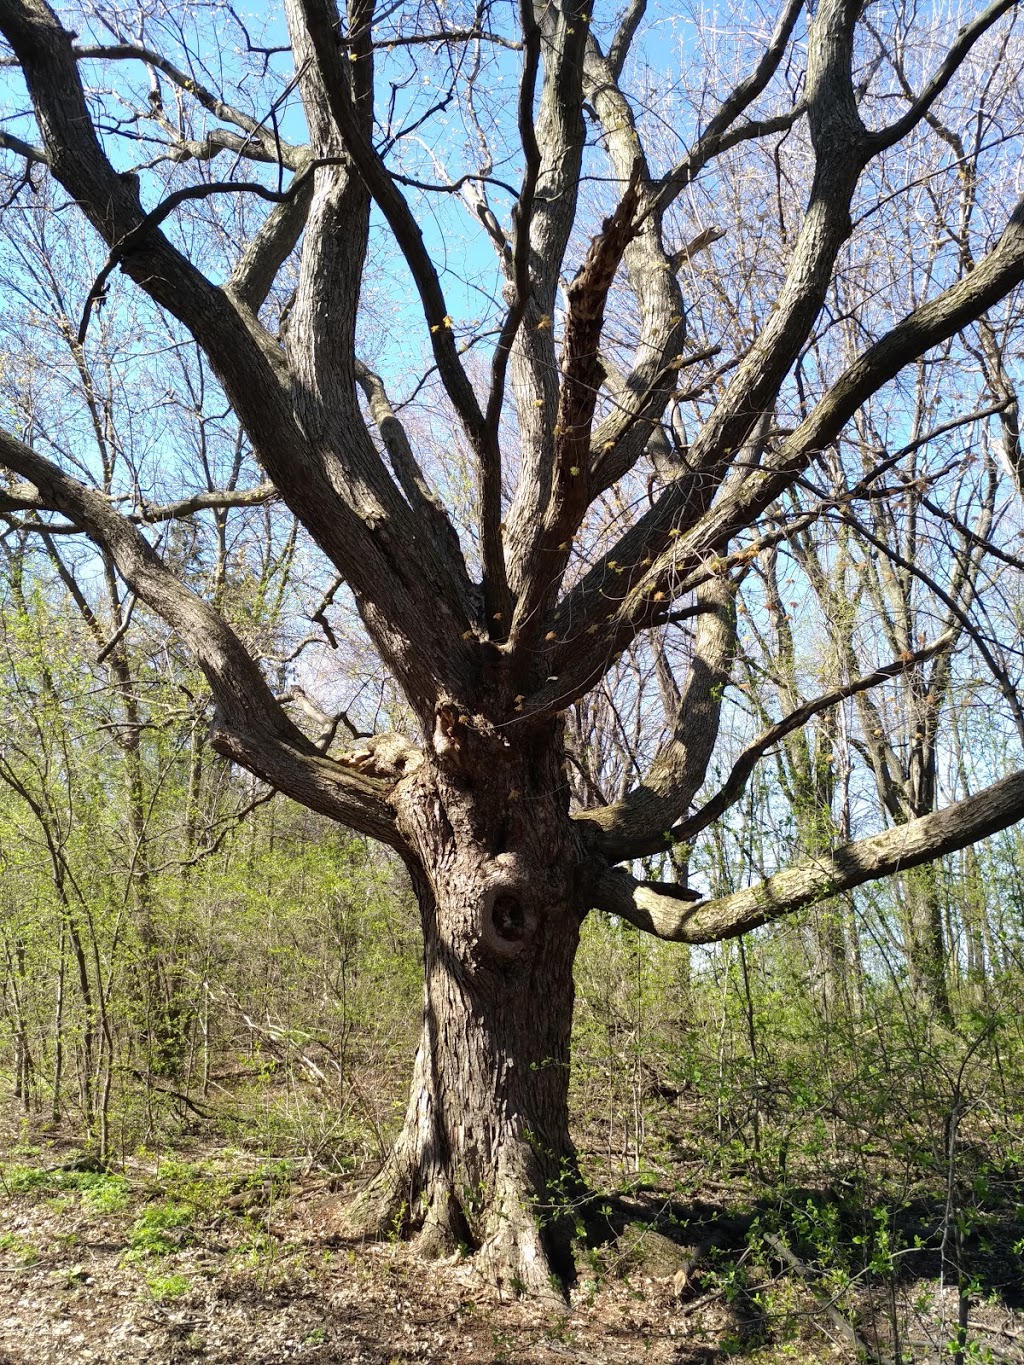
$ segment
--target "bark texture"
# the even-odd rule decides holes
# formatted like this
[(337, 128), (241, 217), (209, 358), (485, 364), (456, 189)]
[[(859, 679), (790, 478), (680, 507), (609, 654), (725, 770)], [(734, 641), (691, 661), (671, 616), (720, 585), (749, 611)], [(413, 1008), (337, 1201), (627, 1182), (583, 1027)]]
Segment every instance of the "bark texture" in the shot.
[(408, 844), (417, 854), (412, 870), (420, 908), (424, 943), (424, 1018), (406, 1121), (391, 1158), (352, 1210), (352, 1221), (363, 1229), (418, 1231), (420, 1246), (436, 1255), (461, 1246), (474, 1249), (494, 1280), (514, 1291), (548, 1295), (571, 1274), (567, 1205), (582, 1194), (568, 1117), (569, 1048), (573, 1005), (573, 967), (583, 909), (578, 873), (585, 856), (579, 830), (569, 818), (559, 734), (534, 735), (518, 749), (500, 736), (442, 716), (433, 755), (396, 788), (395, 801)]

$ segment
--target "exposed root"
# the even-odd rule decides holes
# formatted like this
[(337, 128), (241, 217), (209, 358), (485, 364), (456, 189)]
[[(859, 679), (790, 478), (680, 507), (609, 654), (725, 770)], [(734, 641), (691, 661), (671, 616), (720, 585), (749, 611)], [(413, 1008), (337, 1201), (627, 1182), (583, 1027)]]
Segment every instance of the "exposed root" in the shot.
[(429, 1206), (414, 1244), (416, 1251), (426, 1259), (437, 1260), (444, 1259), (461, 1248), (465, 1249), (471, 1246), (471, 1235), (463, 1213), (457, 1202), (449, 1192), (442, 1196), (436, 1196)]
[(556, 1271), (536, 1220), (525, 1210), (520, 1209), (518, 1217), (501, 1216), (495, 1231), (481, 1244), (476, 1254), (475, 1262), (484, 1278), (502, 1291), (518, 1297), (555, 1301), (564, 1305), (565, 1297), (563, 1280)]
[(339, 1231), (346, 1236), (377, 1240), (398, 1235), (409, 1239), (415, 1251), (426, 1260), (443, 1260), (460, 1250), (469, 1251), (481, 1278), (506, 1295), (564, 1302), (566, 1285), (575, 1277), (567, 1230), (541, 1220), (522, 1196), (496, 1196), (490, 1206), (470, 1219), (449, 1186), (435, 1171), (429, 1196), (392, 1158), (372, 1181), (339, 1212)]
[(398, 1179), (392, 1162), (388, 1162), (363, 1190), (346, 1202), (339, 1211), (339, 1229), (344, 1235), (369, 1240), (381, 1239), (407, 1231), (409, 1220), (408, 1183)]

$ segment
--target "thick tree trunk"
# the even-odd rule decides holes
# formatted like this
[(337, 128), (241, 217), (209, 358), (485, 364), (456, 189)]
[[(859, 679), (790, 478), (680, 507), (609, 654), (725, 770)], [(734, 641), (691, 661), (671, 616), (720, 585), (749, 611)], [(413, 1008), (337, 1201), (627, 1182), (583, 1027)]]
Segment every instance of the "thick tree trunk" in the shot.
[[(551, 1295), (571, 1276), (572, 1203), (582, 1195), (568, 1121), (569, 1054), (573, 1004), (573, 968), (581, 918), (575, 880), (583, 858), (575, 828), (568, 818), (560, 742), (514, 755), (502, 744), (467, 745), (457, 766), (425, 764), (408, 781), (403, 803), (406, 827), (422, 861), (412, 872), (421, 908), (425, 952), (424, 1021), (405, 1124), (387, 1164), (353, 1206), (350, 1220), (365, 1231), (417, 1233), (420, 1248), (433, 1256), (466, 1247), (490, 1279), (514, 1292)], [(482, 746), (488, 761), (469, 769), (472, 750)]]
[(551, 1276), (565, 1277), (570, 1273), (564, 1203), (580, 1192), (568, 1122), (569, 1039), (573, 1004), (572, 967), (578, 930), (567, 915), (546, 934), (545, 950), (530, 962), (491, 966), (469, 961), (455, 946), (428, 891), (422, 901), (425, 941), (424, 1021), (405, 1124), (388, 1163), (359, 1202), (371, 1225), (419, 1234), (418, 1243), (426, 1254), (443, 1255), (461, 1246), (476, 1251), (486, 1274), (517, 1292), (552, 1292)]

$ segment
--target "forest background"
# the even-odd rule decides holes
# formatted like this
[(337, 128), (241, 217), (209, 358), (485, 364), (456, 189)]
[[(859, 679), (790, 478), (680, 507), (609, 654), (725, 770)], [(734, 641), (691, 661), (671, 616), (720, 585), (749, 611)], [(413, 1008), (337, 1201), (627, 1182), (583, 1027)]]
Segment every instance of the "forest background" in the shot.
[[(68, 1199), (116, 1222), (157, 1302), (189, 1295), (195, 1280), (173, 1263), (213, 1204), (238, 1199), (239, 1245), (264, 1281), (281, 1268), (248, 1193), (329, 1180), (346, 1189), (383, 1161), (400, 1122), (420, 1023), (422, 949), (415, 903), (394, 855), (275, 794), (209, 749), (210, 689), (178, 637), (126, 588), (109, 557), (80, 544), (73, 527), (24, 505), (13, 488), (0, 508), (0, 1067), (12, 1153), (0, 1173), (11, 1200)], [(715, 1339), (722, 1356), (831, 1332), (845, 1349), (885, 1359), (1012, 1359), (1021, 1327), (979, 1309), (1017, 1310), (1024, 1255), (1024, 838), (1013, 826), (986, 842), (716, 945), (664, 943), (611, 916), (588, 916), (577, 961), (571, 1109), (585, 1176), (647, 1223), (703, 1201), (714, 1203), (697, 1257), (678, 1289), (740, 1306)], [(1021, 643), (1020, 297), (1016, 295), (907, 370), (786, 495), (771, 537), (731, 562), (737, 628), (707, 792), (722, 788), (753, 753), (763, 759), (737, 802), (690, 847), (651, 856), (633, 871), (727, 896), (789, 864), (963, 798), (1019, 767)], [(370, 651), (340, 586), (286, 509), (266, 496), (246, 440), (198, 349), (135, 294), (96, 300), (88, 349), (76, 327), (108, 253), (82, 236), (49, 186), (12, 171), (4, 205), (2, 387), (7, 423), (140, 511), (166, 563), (228, 618), (281, 697), (327, 750), (406, 724), (405, 703)], [(1012, 23), (979, 48), (906, 166), (886, 166), (872, 186), (882, 247), (849, 261), (784, 398), (796, 411), (835, 357), (853, 355), (878, 299), (897, 311), (971, 263), (971, 241), (994, 231), (1019, 175), (1022, 51)], [(690, 324), (695, 383), (677, 398), (651, 473), (680, 450), (733, 360), (772, 305), (757, 283), (783, 271), (787, 216), (800, 195), (801, 158), (773, 142), (739, 146), (724, 176), (686, 205), (695, 227), (685, 263), (706, 285)], [(570, 786), (576, 805), (614, 804), (649, 766), (676, 708), (694, 647), (691, 616), (626, 652), (568, 716)], [(636, 55), (652, 129), (701, 108), (707, 90), (668, 80), (656, 44), (669, 41), (705, 79), (737, 69), (750, 15), (657, 17)], [(470, 454), (449, 433), (436, 390), (408, 384), (409, 421), (464, 535), (475, 504)], [(369, 337), (407, 336), (410, 295), (376, 238), (362, 323)], [(444, 200), (430, 231), (461, 311), (470, 312), (483, 267)], [(651, 492), (640, 483), (610, 490), (595, 507), (592, 543), (631, 523)], [(197, 199), (178, 228), (229, 269), (230, 230)], [(382, 341), (367, 353), (390, 383), (426, 367), (419, 343)], [(633, 1253), (619, 1225), (583, 1280), (599, 1293)], [(195, 56), (199, 19), (150, 16), (166, 40)], [(12, 1264), (31, 1265), (41, 1248), (12, 1232), (0, 1244)], [(436, 53), (415, 69), (434, 100), (445, 88)], [(882, 449), (882, 482), (864, 492), (861, 476)], [(391, 116), (411, 119), (415, 101), (396, 96)], [(951, 129), (968, 105), (972, 142)], [(637, 324), (622, 300), (624, 346)]]

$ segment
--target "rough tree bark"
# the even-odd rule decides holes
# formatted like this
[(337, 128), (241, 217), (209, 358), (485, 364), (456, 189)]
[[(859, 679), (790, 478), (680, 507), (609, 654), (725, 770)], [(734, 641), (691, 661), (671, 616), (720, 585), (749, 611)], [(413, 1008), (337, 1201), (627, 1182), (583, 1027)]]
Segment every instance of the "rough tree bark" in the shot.
[(391, 1158), (352, 1211), (351, 1220), (365, 1228), (418, 1230), (423, 1248), (448, 1253), (460, 1245), (475, 1247), (494, 1278), (513, 1289), (550, 1294), (552, 1273), (570, 1273), (568, 1206), (582, 1191), (569, 1129), (568, 1090), (574, 959), (586, 903), (580, 874), (587, 860), (580, 827), (569, 818), (558, 722), (518, 743), (456, 727), (444, 737), (441, 756), (415, 763), (394, 791), (399, 823), (416, 857), (411, 862), (424, 936), (424, 1018), (406, 1121)]
[[(90, 322), (121, 274), (205, 354), (248, 438), (259, 473), (252, 489), (186, 490), (171, 504), (145, 498), (132, 469), (122, 499), (89, 485), (88, 471), (0, 430), (0, 514), (25, 528), (90, 536), (129, 587), (194, 651), (214, 698), (213, 746), (288, 796), (394, 848), (409, 868), (421, 907), (425, 952), (424, 1025), (406, 1123), (390, 1159), (350, 1215), (366, 1228), (401, 1227), (433, 1252), (467, 1241), (497, 1280), (536, 1294), (571, 1274), (566, 1207), (581, 1194), (566, 1110), (574, 955), (584, 914), (600, 908), (661, 936), (697, 943), (738, 934), (818, 899), (960, 847), (1024, 815), (1024, 777), (1015, 774), (948, 811), (931, 812), (716, 901), (636, 881), (618, 864), (690, 843), (738, 802), (756, 763), (802, 724), (934, 654), (935, 642), (795, 707), (742, 753), (720, 785), (708, 781), (731, 677), (734, 592), (744, 564), (788, 535), (783, 501), (864, 404), (906, 366), (968, 327), (1024, 281), (1024, 203), (1007, 207), (969, 269), (879, 324), (854, 358), (802, 368), (794, 423), (781, 425), (784, 387), (829, 332), (822, 320), (846, 245), (889, 200), (863, 172), (920, 130), (979, 42), (1015, 5), (999, 0), (954, 33), (920, 89), (882, 90), (886, 53), (855, 0), (786, 0), (745, 77), (697, 119), (702, 130), (666, 174), (652, 171), (641, 104), (630, 99), (624, 73), (645, 4), (631, 4), (605, 52), (588, 0), (521, 1), (517, 28), (483, 6), (468, 29), (432, 31), (426, 9), (407, 22), (367, 0), (285, 0), (293, 70), (282, 85), (265, 80), (270, 53), (257, 47), (235, 95), (204, 86), (202, 69), (231, 73), (231, 62), (155, 49), (156, 18), (83, 42), (44, 0), (0, 0), (20, 132), (0, 132), (0, 148), (24, 170), (13, 197), (44, 174), (106, 249), (107, 263), (83, 302), (74, 345), (91, 346)], [(177, 576), (152, 528), (176, 517), (264, 503), (279, 498), (352, 598), (366, 634), (408, 704), (411, 730), (335, 754), (304, 732), (212, 595)], [(674, 241), (683, 193), (704, 179), (724, 187), (742, 146), (795, 135), (802, 139), (807, 203), (780, 237), (778, 269), (746, 343), (713, 366), (730, 337), (688, 338), (688, 297), (723, 229), (701, 224)], [(571, 812), (564, 766), (564, 716), (636, 641), (683, 621), (695, 622), (689, 673), (651, 768), (616, 802)], [(466, 546), (433, 483), (428, 459), (382, 379), (357, 355), (371, 225), (379, 223), (406, 275), (430, 365), (431, 403), (457, 429), (474, 465), (476, 535)], [(518, 89), (475, 166), (430, 183), (402, 171), (403, 144), (450, 108), (451, 94), (405, 124), (392, 64), (426, 49), (449, 54), (476, 143), (486, 143), (472, 98), (491, 51), (518, 63)], [(452, 311), (413, 196), (467, 195), (473, 221), (498, 256), (494, 311), (470, 336)], [(174, 216), (196, 203), (213, 216), (243, 202), (270, 205), (219, 282), (203, 269), (204, 230), (174, 234)], [(309, 144), (286, 142), (277, 111), (294, 94), (302, 103)], [(620, 529), (603, 523), (601, 499), (611, 492), (636, 511)], [(140, 147), (134, 171), (118, 139), (142, 126), (163, 148)], [(629, 295), (637, 318), (631, 342), (606, 324)], [(87, 95), (82, 74), (98, 62), (119, 72)], [(121, 117), (134, 88), (124, 71), (142, 70), (136, 121)], [(603, 218), (587, 200), (592, 172), (608, 189)], [(898, 111), (888, 125), (868, 126), (866, 108)], [(694, 401), (694, 434), (685, 438), (679, 405)], [(211, 179), (210, 163), (226, 150), (226, 179)], [(241, 209), (216, 240), (234, 241)], [(867, 477), (856, 496), (879, 496)]]

